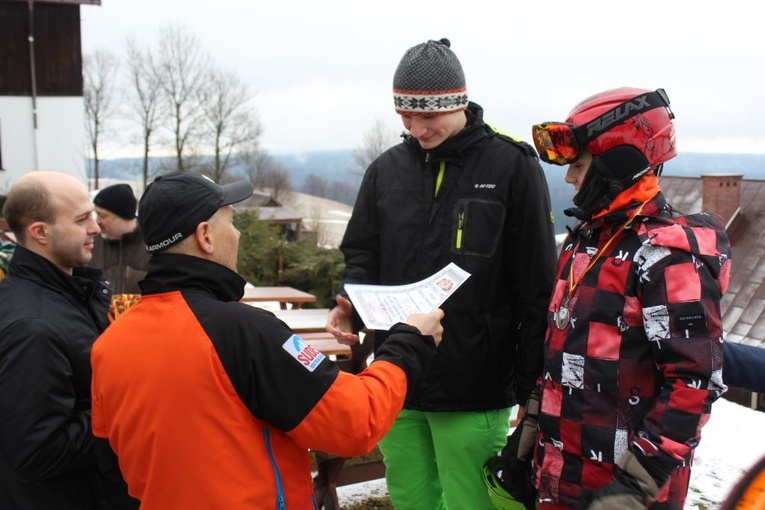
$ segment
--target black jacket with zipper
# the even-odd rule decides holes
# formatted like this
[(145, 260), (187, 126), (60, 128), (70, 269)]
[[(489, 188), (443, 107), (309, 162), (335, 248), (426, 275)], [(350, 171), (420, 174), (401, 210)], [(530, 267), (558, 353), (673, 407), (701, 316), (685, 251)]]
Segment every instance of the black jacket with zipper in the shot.
[[(71, 277), (45, 258), (19, 245), (15, 250), (7, 277), (0, 284), (0, 509), (83, 510), (106, 508), (107, 489), (96, 465), (90, 421), (91, 405), (90, 385), (91, 379), (90, 350), (96, 338), (106, 327), (111, 291), (100, 270), (84, 267), (75, 269)], [(117, 498), (126, 498), (126, 493), (120, 493)]]
[[(556, 256), (549, 193), (544, 175), (531, 146), (500, 134), (483, 122), (482, 107), (470, 102), (466, 129), (427, 152), (410, 136), (378, 157), (366, 171), (341, 247), (346, 261), (345, 283), (399, 285), (417, 282), (453, 262), (472, 275), (442, 306), (445, 312), (443, 339), (432, 367), (423, 377), (415, 393), (408, 398), (405, 408), (427, 411), (479, 411), (508, 407), (518, 401), (525, 403), (541, 370), (547, 306), (552, 286)], [(375, 332), (376, 346), (385, 340), (385, 332)], [(435, 194), (439, 171), (443, 174), (439, 188)]]

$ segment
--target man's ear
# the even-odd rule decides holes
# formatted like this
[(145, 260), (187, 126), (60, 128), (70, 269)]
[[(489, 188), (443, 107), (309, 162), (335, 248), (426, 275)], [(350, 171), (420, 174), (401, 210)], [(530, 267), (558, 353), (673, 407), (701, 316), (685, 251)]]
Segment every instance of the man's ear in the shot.
[(36, 221), (29, 225), (26, 230), (26, 238), (29, 240), (33, 240), (42, 245), (47, 245), (50, 241), (50, 229), (47, 223), (40, 221)]
[(213, 252), (213, 246), (214, 242), (212, 229), (210, 223), (205, 221), (198, 224), (195, 233), (195, 237), (200, 250), (209, 254)]

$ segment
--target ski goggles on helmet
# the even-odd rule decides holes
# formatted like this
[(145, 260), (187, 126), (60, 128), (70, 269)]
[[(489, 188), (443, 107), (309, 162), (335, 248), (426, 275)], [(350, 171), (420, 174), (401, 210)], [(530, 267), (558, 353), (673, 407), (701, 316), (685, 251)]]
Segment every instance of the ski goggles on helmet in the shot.
[(534, 143), (541, 159), (548, 163), (559, 165), (571, 164), (578, 159), (582, 152), (584, 143), (581, 143), (577, 137), (576, 126), (568, 123), (552, 122), (548, 122), (532, 126), (532, 134)]
[(675, 118), (669, 107), (669, 100), (663, 88), (643, 94), (622, 103), (610, 110), (581, 126), (576, 126), (570, 123), (554, 122), (548, 122), (532, 126), (532, 135), (535, 146), (540, 157), (545, 162), (558, 165), (566, 165), (575, 162), (581, 155), (586, 144), (614, 127), (639, 114), (658, 107), (666, 107), (670, 114), (670, 118)]

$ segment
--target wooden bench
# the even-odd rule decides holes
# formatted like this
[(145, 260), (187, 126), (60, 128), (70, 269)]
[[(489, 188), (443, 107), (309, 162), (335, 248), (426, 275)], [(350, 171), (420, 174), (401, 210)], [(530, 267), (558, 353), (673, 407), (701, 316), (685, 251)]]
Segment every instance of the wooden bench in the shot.
[(352, 350), (350, 346), (338, 342), (333, 335), (327, 332), (310, 332), (306, 333), (296, 333), (301, 338), (321, 352), (332, 357), (336, 362), (352, 357)]

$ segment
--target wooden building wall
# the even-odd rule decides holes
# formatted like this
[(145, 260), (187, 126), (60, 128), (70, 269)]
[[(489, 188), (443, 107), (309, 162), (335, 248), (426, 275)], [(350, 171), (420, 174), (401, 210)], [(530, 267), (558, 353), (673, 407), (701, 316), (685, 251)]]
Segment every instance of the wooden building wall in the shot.
[[(34, 2), (31, 14), (33, 21), (31, 30), (34, 36), (34, 52), (37, 96), (82, 96), (83, 89), (80, 20), (80, 5), (68, 3), (46, 3)], [(0, 96), (32, 96), (32, 79), (30, 71), (30, 45), (28, 40), (30, 33), (30, 7), (28, 2), (12, 1), (0, 1)]]

